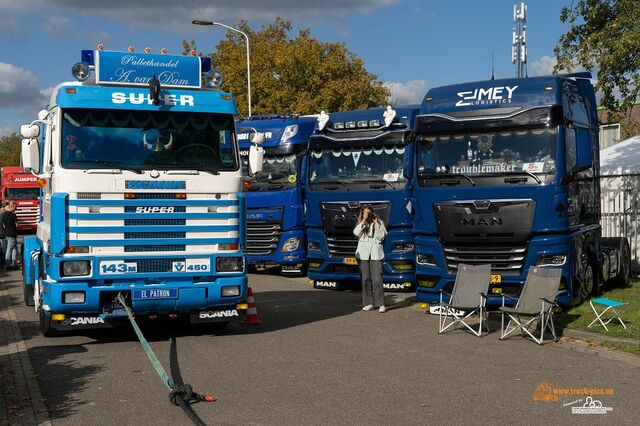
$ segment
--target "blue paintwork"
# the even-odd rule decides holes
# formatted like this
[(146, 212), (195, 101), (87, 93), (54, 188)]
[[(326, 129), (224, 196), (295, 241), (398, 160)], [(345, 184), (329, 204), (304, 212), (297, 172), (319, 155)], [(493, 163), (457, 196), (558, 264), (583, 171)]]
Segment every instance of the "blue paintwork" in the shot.
[(161, 86), (174, 87), (199, 88), (201, 76), (201, 62), (198, 56), (186, 56), (137, 53), (106, 51), (95, 51), (96, 69), (96, 81), (103, 84), (124, 85), (141, 85), (148, 87), (149, 81), (155, 76), (159, 81)]
[[(67, 253), (69, 247), (140, 246), (146, 249), (158, 246), (191, 245), (237, 244), (241, 238), (147, 238), (155, 233), (181, 233), (186, 232), (237, 231), (244, 236), (244, 221), (240, 220), (238, 225), (109, 226), (105, 229), (98, 225), (84, 226), (73, 223), (77, 220), (105, 221), (109, 220), (226, 219), (236, 219), (245, 214), (242, 194), (239, 201), (218, 200), (157, 199), (95, 200), (70, 200), (67, 193), (53, 193), (50, 198), (50, 239), (44, 242), (36, 236), (26, 236), (24, 244), (24, 263), (25, 285), (33, 285), (38, 279), (42, 289), (41, 305), (45, 316), (54, 313), (97, 315), (102, 313), (100, 304), (104, 296), (113, 298), (114, 293), (121, 291), (127, 293), (139, 289), (159, 288), (177, 290), (178, 299), (132, 301), (134, 314), (159, 313), (188, 313), (193, 310), (217, 307), (235, 307), (236, 303), (244, 301), (248, 292), (246, 270), (235, 272), (216, 272), (217, 259), (224, 256), (241, 257), (241, 252), (232, 250), (221, 253), (182, 251), (175, 253), (128, 251), (118, 254), (104, 254), (95, 249), (90, 253)], [(206, 69), (207, 63), (199, 58), (179, 57), (180, 63), (177, 67), (185, 81), (178, 89), (166, 84), (162, 87), (159, 106), (150, 102), (147, 82), (139, 81), (143, 87), (71, 83), (60, 84), (57, 88), (48, 108), (94, 108), (118, 110), (137, 110), (189, 112), (235, 115), (237, 110), (232, 96), (224, 92), (200, 87), (201, 66)], [(151, 207), (230, 206), (239, 205), (239, 213), (194, 213), (186, 212), (69, 213), (75, 209), (95, 206), (123, 207), (132, 206)], [(95, 61), (102, 80), (117, 76), (116, 65), (118, 57), (126, 57), (126, 53), (101, 52), (99, 57), (83, 53), (83, 60)], [(131, 180), (126, 187), (144, 192), (186, 189), (183, 181), (141, 181)], [(81, 277), (61, 277), (62, 261), (87, 260), (90, 266), (90, 275)], [(107, 261), (124, 263), (137, 261), (141, 272), (103, 274), (100, 268), (100, 261)], [(174, 262), (197, 258), (193, 265), (208, 265), (208, 271), (172, 272)], [(63, 293), (67, 291), (84, 291), (87, 298), (83, 304), (63, 304)], [(137, 76), (147, 79), (155, 74), (159, 76), (168, 67), (158, 67), (154, 69), (136, 69)], [(236, 297), (221, 297), (221, 286), (240, 285), (240, 295)], [(176, 57), (136, 54), (146, 59), (172, 61)], [(107, 239), (115, 233), (133, 233), (147, 233), (114, 240)], [(88, 233), (94, 233), (101, 236), (85, 240)], [(44, 145), (52, 142), (43, 138), (41, 153), (45, 152)], [(96, 188), (95, 192), (112, 192), (106, 188)], [(111, 315), (125, 315), (120, 310)], [(32, 255), (39, 251), (39, 255), (33, 260)]]
[[(571, 224), (565, 209), (569, 205), (568, 186), (563, 180), (566, 176), (565, 167), (564, 124), (560, 124), (557, 142), (556, 167), (557, 171), (552, 183), (545, 185), (515, 185), (423, 187), (418, 184), (418, 177), (414, 176), (414, 203), (416, 210), (414, 225), (416, 236), (416, 253), (434, 256), (437, 266), (417, 265), (417, 282), (436, 280), (435, 286), (429, 288), (418, 285), (416, 289), (417, 300), (421, 302), (435, 302), (439, 300), (439, 291), (455, 281), (455, 276), (447, 268), (433, 208), (434, 202), (457, 200), (488, 200), (531, 199), (536, 203), (532, 232), (527, 244), (526, 260), (521, 274), (501, 276), (503, 285), (513, 284), (520, 287), (524, 284), (530, 266), (535, 266), (539, 255), (568, 255), (567, 261), (562, 267), (562, 280), (564, 288), (556, 300), (562, 305), (569, 306), (579, 301), (579, 284), (574, 277), (580, 274), (577, 264), (582, 252), (576, 248), (595, 231), (599, 236), (599, 225), (594, 223)], [(588, 81), (579, 80), (575, 83), (566, 76), (546, 76), (523, 79), (492, 80), (458, 84), (431, 89), (424, 98), (420, 115), (448, 115), (455, 112), (501, 108), (518, 108), (525, 109), (538, 106), (564, 105), (564, 113), (567, 117), (567, 97), (563, 84), (568, 81), (581, 86), (585, 100), (583, 104), (573, 103), (570, 107), (575, 110), (585, 109), (592, 112), (573, 121), (584, 123), (596, 137), (594, 170), (597, 166), (597, 119), (593, 89)], [(487, 96), (479, 98), (479, 88), (485, 96), (488, 88), (513, 88), (510, 99), (505, 89), (498, 93), (501, 98), (487, 103)], [(490, 295), (488, 304), (500, 304), (502, 298)], [(591, 77), (588, 73), (572, 75), (582, 78)], [(476, 100), (464, 99), (476, 95)]]
[[(272, 254), (264, 255), (247, 255), (247, 262), (251, 265), (269, 264), (274, 265), (294, 265), (306, 262), (306, 237), (305, 233), (302, 206), (302, 186), (299, 180), (293, 188), (259, 191), (251, 191), (245, 192), (247, 213), (247, 221), (259, 221), (268, 218), (273, 221), (281, 221), (282, 231), (278, 247)], [(296, 153), (305, 148), (316, 124), (316, 117), (283, 117), (274, 116), (241, 121), (236, 125), (240, 139), (240, 151), (247, 151), (251, 145), (247, 138), (242, 136), (248, 134), (248, 128), (253, 128), (266, 134), (265, 141), (262, 145), (266, 152), (265, 157), (275, 150), (289, 149)], [(294, 237), (300, 238), (300, 244), (297, 250), (289, 252), (281, 252), (283, 243), (288, 239)], [(282, 140), (286, 126), (298, 125), (297, 134), (285, 141)], [(298, 169), (298, 177), (302, 173)], [(298, 161), (302, 162), (303, 157)]]
[[(406, 206), (412, 201), (411, 179), (407, 179), (403, 187), (395, 189), (356, 190), (352, 188), (348, 191), (342, 188), (331, 191), (312, 191), (307, 177), (305, 184), (305, 222), (308, 242), (319, 244), (320, 250), (309, 250), (308, 259), (321, 262), (321, 266), (317, 268), (309, 268), (309, 278), (318, 281), (360, 281), (360, 272), (327, 272), (334, 265), (345, 264), (344, 257), (334, 257), (329, 254), (321, 213), (321, 205), (326, 202), (355, 201), (363, 202), (386, 201), (391, 202), (391, 211), (388, 223), (385, 224), (388, 232), (384, 242), (385, 257), (383, 267), (383, 280), (385, 284), (401, 284), (407, 289), (406, 283), (415, 283), (415, 270), (394, 270), (391, 266), (392, 261), (409, 261), (415, 266), (415, 251), (392, 252), (394, 245), (401, 243), (413, 244), (414, 236), (412, 228), (413, 218)], [(386, 108), (371, 108), (368, 109), (331, 113), (327, 128), (338, 122), (366, 120), (379, 120), (384, 125), (383, 114)], [(407, 131), (412, 128), (417, 114), (419, 110), (417, 106), (395, 107), (396, 121), (405, 125)], [(375, 145), (375, 142), (359, 135), (357, 131), (352, 131), (349, 137), (349, 142), (363, 147)], [(404, 164), (410, 164), (413, 156), (414, 144), (406, 143)], [(340, 147), (340, 142), (335, 142), (336, 147)], [(317, 130), (314, 135), (323, 133)], [(340, 132), (345, 135), (350, 132)]]

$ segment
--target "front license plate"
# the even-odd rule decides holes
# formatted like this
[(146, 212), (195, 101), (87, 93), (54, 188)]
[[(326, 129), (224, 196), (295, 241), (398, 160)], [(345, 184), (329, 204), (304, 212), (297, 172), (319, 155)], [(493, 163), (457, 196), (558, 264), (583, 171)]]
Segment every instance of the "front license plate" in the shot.
[(351, 257), (349, 258), (344, 258), (344, 264), (351, 265), (358, 265), (357, 260), (355, 257)]
[(132, 299), (135, 300), (143, 300), (166, 299), (177, 299), (178, 295), (178, 289), (143, 289), (141, 290), (133, 290)]
[(499, 274), (491, 274), (489, 283), (492, 284), (500, 284), (501, 282), (501, 275)]

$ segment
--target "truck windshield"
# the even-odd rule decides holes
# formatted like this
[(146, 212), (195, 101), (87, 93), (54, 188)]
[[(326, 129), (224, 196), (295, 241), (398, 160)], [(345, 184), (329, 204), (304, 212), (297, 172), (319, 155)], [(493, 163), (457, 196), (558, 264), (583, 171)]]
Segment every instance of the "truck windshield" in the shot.
[(425, 136), (419, 145), (418, 164), (418, 173), (426, 177), (451, 174), (476, 176), (502, 174), (520, 174), (524, 173), (541, 174), (555, 174), (556, 166), (557, 128), (548, 128), (524, 128), (513, 130), (499, 131), (493, 130), (484, 132), (478, 131), (463, 133)]
[(215, 173), (219, 171), (232, 171), (238, 169), (233, 116), (223, 114), (159, 111), (142, 111), (91, 109), (67, 109), (63, 111), (62, 128), (61, 161), (63, 167), (79, 169), (114, 168), (139, 170), (144, 169), (175, 170), (200, 170)]
[(403, 172), (403, 157), (405, 150), (405, 146), (380, 146), (375, 147), (340, 149), (331, 149), (313, 150), (310, 154), (310, 184), (339, 182), (347, 184), (365, 181), (383, 181), (395, 183), (404, 181)]
[[(294, 154), (287, 154), (285, 155), (265, 155), (263, 163), (263, 170), (261, 174), (253, 178), (253, 189), (259, 190), (278, 189), (293, 187), (296, 185), (298, 179), (297, 162), (297, 156)], [(242, 157), (243, 175), (248, 177), (248, 158)]]
[(40, 194), (40, 188), (37, 187), (33, 188), (6, 188), (5, 197), (10, 200), (31, 200), (38, 199)]

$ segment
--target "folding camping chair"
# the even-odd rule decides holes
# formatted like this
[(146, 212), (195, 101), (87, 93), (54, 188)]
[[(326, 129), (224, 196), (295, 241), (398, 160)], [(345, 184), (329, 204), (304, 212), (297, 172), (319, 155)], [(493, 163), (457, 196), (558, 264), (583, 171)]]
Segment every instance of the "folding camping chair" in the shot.
[[(501, 340), (506, 339), (510, 334), (519, 329), (528, 335), (538, 344), (542, 344), (544, 340), (544, 333), (548, 327), (557, 342), (553, 320), (553, 309), (557, 304), (555, 300), (559, 287), (562, 273), (561, 268), (541, 267), (531, 267), (520, 295), (518, 299), (503, 294), (502, 304), (500, 308), (501, 314)], [(541, 332), (539, 338), (535, 337), (529, 329), (537, 318), (541, 320)], [(505, 307), (505, 298), (518, 300), (515, 307)], [(504, 323), (506, 314), (509, 318), (506, 328)], [(516, 323), (515, 327), (508, 329), (512, 322)], [(528, 318), (525, 322), (521, 317)]]
[[(442, 290), (440, 292), (439, 327), (438, 333), (441, 334), (451, 327), (462, 324), (476, 336), (480, 336), (482, 331), (483, 320), (485, 312), (486, 295), (488, 291), (491, 269), (491, 264), (472, 266), (474, 265), (459, 264), (455, 282), (448, 304), (443, 301), (443, 295), (447, 293)], [(475, 313), (479, 314), (480, 322), (477, 331), (465, 322)], [(451, 322), (447, 323), (449, 316)], [(485, 321), (485, 327), (488, 329)]]
[[(589, 329), (597, 321), (608, 331), (606, 324), (609, 324), (612, 320), (617, 319), (626, 330), (626, 326), (623, 321), (622, 321), (618, 312), (615, 308), (618, 307), (624, 307), (628, 303), (614, 300), (603, 297), (590, 300), (590, 304), (593, 311), (595, 313), (596, 317), (588, 326)], [(602, 318), (607, 311), (612, 310), (614, 315), (603, 322)], [(601, 313), (598, 313), (594, 303), (598, 305), (607, 306)]]

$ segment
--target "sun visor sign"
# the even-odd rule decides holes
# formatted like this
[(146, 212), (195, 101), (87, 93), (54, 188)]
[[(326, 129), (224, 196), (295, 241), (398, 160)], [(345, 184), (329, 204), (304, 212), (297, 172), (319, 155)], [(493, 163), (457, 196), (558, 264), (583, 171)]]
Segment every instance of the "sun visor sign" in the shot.
[(125, 180), (125, 189), (140, 190), (182, 190), (186, 189), (186, 181), (158, 181), (136, 180)]
[(201, 62), (198, 56), (159, 55), (155, 54), (142, 54), (125, 52), (103, 51), (96, 51), (96, 78), (97, 84), (147, 86), (155, 74), (160, 83), (161, 87), (186, 88), (201, 88)]

